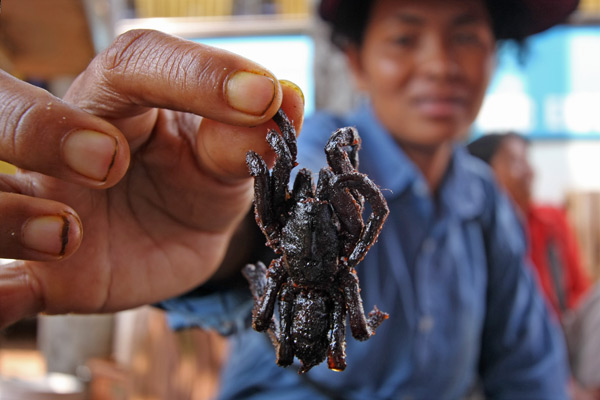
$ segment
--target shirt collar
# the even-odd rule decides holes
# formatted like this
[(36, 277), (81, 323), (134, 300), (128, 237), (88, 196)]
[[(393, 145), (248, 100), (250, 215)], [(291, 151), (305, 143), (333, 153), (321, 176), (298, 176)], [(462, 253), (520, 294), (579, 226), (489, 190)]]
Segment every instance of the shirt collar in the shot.
[[(360, 153), (365, 162), (360, 161), (359, 171), (366, 173), (381, 188), (384, 195), (388, 200), (400, 196), (406, 189), (419, 187), (426, 188), (426, 181), (421, 173), (375, 116), (372, 107), (368, 104), (363, 104), (352, 117), (362, 139), (362, 149)], [(481, 179), (473, 179), (480, 174), (477, 170), (480, 166), (466, 151), (462, 145), (457, 145), (454, 149), (450, 165), (440, 186), (441, 203), (450, 213), (458, 215), (461, 219), (470, 219), (480, 214), (485, 206), (485, 195)]]
[(453, 156), (446, 175), (440, 188), (442, 201), (445, 206), (454, 213), (463, 219), (468, 219), (475, 218), (483, 212), (485, 206), (485, 191), (483, 185), (484, 178), (478, 168), (481, 168), (481, 164), (467, 153), (466, 149), (461, 145), (456, 145), (453, 152)]
[(423, 178), (420, 172), (410, 160), (375, 116), (370, 104), (363, 104), (353, 116), (353, 124), (357, 128), (362, 140), (362, 148), (360, 152), (359, 171), (367, 174), (383, 191), (386, 198), (392, 198), (398, 196), (405, 190)]

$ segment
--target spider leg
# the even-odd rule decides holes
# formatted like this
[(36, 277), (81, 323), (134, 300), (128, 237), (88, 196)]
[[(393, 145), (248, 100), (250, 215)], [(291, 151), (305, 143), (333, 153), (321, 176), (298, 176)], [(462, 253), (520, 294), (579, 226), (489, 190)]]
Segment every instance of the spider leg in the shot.
[(340, 188), (344, 187), (356, 190), (366, 197), (373, 210), (369, 217), (358, 242), (347, 261), (350, 268), (354, 268), (364, 257), (370, 248), (376, 241), (385, 220), (389, 214), (389, 210), (386, 201), (378, 187), (365, 175), (357, 172), (356, 172), (336, 176), (333, 192), (338, 192)]
[(267, 134), (267, 141), (277, 155), (276, 161), (271, 172), (271, 184), (274, 212), (278, 219), (280, 226), (284, 226), (288, 211), (287, 204), (290, 195), (288, 190), (291, 171), (296, 165), (297, 149), (296, 134), (294, 126), (292, 125), (284, 112), (280, 108), (273, 118), (274, 122), (278, 125), (281, 135), (274, 130), (270, 130)]
[(294, 127), (283, 110), (279, 109), (272, 119), (278, 126), (281, 132), (283, 137), (287, 144), (290, 151), (291, 157), (295, 160), (297, 156), (297, 151), (296, 132)]
[(332, 188), (332, 184), (335, 179), (335, 175), (331, 169), (325, 167), (320, 170), (316, 187), (315, 196), (321, 200), (330, 200), (330, 197)]
[(343, 294), (337, 291), (332, 297), (334, 302), (333, 321), (329, 345), (329, 351), (327, 361), (329, 370), (343, 371), (346, 367), (345, 357), (346, 357), (345, 351), (346, 343), (345, 336), (346, 322), (346, 305)]
[(369, 314), (369, 318), (365, 318), (364, 310), (360, 293), (358, 278), (354, 270), (341, 271), (341, 280), (344, 291), (348, 311), (351, 330), (353, 337), (358, 340), (362, 341), (366, 340), (375, 333), (375, 329), (386, 319), (388, 318), (388, 314), (380, 311), (375, 307)]
[(281, 291), (279, 307), (280, 315), (280, 336), (279, 345), (277, 353), (277, 365), (284, 367), (292, 364), (294, 356), (293, 341), (291, 332), (293, 315), (293, 305), (295, 296), (290, 286), (284, 284)]
[(337, 180), (332, 170), (328, 168), (324, 168), (320, 171), (316, 194), (316, 197), (321, 200), (326, 200), (333, 206), (336, 215), (342, 226), (340, 233), (341, 241), (343, 245), (340, 256), (348, 258), (357, 244), (364, 226), (362, 214), (362, 206), (348, 189), (344, 188), (341, 190), (333, 190), (333, 183)]
[(273, 315), (275, 303), (279, 292), (283, 283), (284, 283), (288, 276), (287, 272), (284, 267), (281, 258), (279, 258), (272, 261), (266, 273), (263, 293), (255, 302), (253, 313), (253, 328), (257, 331), (266, 331), (270, 327)]
[(312, 174), (310, 170), (303, 168), (299, 170), (294, 182), (292, 193), (292, 197), (295, 203), (310, 198), (314, 197), (314, 191), (312, 181)]
[(267, 238), (267, 245), (278, 253), (282, 253), (279, 247), (281, 228), (285, 222), (285, 217), (288, 211), (286, 204), (289, 197), (288, 187), (291, 170), (295, 167), (297, 154), (296, 135), (295, 129), (283, 111), (279, 110), (273, 119), (281, 131), (281, 135), (271, 128), (267, 134), (267, 141), (276, 154), (276, 161), (270, 173), (263, 158), (254, 151), (249, 151), (246, 156), (246, 162), (254, 179), (255, 197), (255, 216), (257, 223)]
[[(356, 129), (353, 127), (345, 127), (339, 129), (332, 134), (325, 147), (328, 163), (334, 172), (338, 175), (355, 171), (358, 167), (358, 151), (360, 148), (361, 140)], [(350, 151), (348, 152), (344, 149), (350, 146)]]
[(279, 246), (281, 229), (277, 218), (273, 211), (272, 187), (271, 178), (266, 164), (262, 157), (253, 151), (249, 151), (246, 156), (246, 161), (251, 174), (254, 178), (254, 210), (256, 222), (267, 239), (267, 245), (277, 251)]
[[(332, 134), (325, 147), (325, 151), (328, 164), (333, 172), (337, 175), (349, 173), (357, 171), (359, 162), (358, 153), (361, 144), (361, 140), (357, 130), (352, 127), (345, 127), (339, 129)], [(359, 206), (361, 214), (364, 203), (364, 199), (359, 192), (352, 190), (350, 192)]]
[(266, 279), (267, 269), (265, 265), (260, 260), (255, 264), (248, 264), (242, 269), (242, 273), (249, 283), (249, 287), (254, 299), (254, 300), (258, 300), (264, 294), (266, 285)]
[[(267, 267), (261, 262), (259, 261), (255, 264), (248, 264), (242, 269), (242, 273), (249, 283), (249, 287), (255, 302), (258, 302), (263, 295), (267, 284)], [(280, 329), (278, 323), (275, 318), (271, 317), (271, 321), (267, 333), (275, 348), (279, 346)]]
[(274, 130), (270, 130), (267, 135), (267, 140), (277, 155), (276, 161), (271, 172), (271, 190), (273, 202), (272, 204), (275, 216), (279, 219), (280, 225), (283, 225), (287, 213), (286, 202), (289, 197), (289, 193), (288, 188), (291, 170), (296, 166), (295, 159), (290, 151), (289, 147), (283, 137)]
[(377, 306), (374, 306), (372, 310), (369, 313), (367, 317), (367, 323), (371, 329), (373, 333), (381, 324), (383, 321), (389, 318), (389, 314), (385, 312), (380, 311)]

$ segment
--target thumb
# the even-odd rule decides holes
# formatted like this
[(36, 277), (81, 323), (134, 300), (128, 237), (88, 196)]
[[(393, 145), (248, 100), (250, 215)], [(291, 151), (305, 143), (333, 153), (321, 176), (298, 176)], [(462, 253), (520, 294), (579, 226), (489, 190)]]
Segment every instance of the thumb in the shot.
[(23, 261), (16, 261), (0, 267), (0, 282), (2, 282), (2, 289), (0, 292), (0, 329), (5, 327), (26, 317), (35, 315), (44, 308), (40, 288), (34, 276)]

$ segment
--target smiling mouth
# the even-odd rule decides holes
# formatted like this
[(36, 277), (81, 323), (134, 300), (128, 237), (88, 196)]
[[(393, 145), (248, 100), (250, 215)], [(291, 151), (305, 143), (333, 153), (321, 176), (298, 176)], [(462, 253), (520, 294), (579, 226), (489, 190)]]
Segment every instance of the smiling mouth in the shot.
[(463, 112), (466, 106), (466, 102), (464, 99), (457, 97), (422, 97), (416, 99), (413, 103), (418, 113), (426, 117), (438, 119), (455, 117), (458, 114)]

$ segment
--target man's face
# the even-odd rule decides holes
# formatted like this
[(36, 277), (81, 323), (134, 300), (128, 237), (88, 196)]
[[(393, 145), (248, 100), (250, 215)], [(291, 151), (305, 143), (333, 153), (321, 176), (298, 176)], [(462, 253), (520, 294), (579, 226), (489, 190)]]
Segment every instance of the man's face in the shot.
[(495, 64), (495, 42), (488, 13), (482, 1), (478, 0), (377, 0), (374, 6), (366, 28), (362, 47), (348, 49), (350, 64), (359, 86), (370, 98), (377, 116), (400, 144), (418, 146), (437, 146), (441, 143), (454, 140), (467, 132), (475, 119), (480, 107)]
[(490, 163), (499, 182), (507, 191), (513, 200), (524, 212), (528, 209), (531, 198), (531, 193), (533, 178), (533, 170), (528, 159), (528, 144), (520, 138), (516, 137), (507, 137), (502, 142), (499, 148)]

